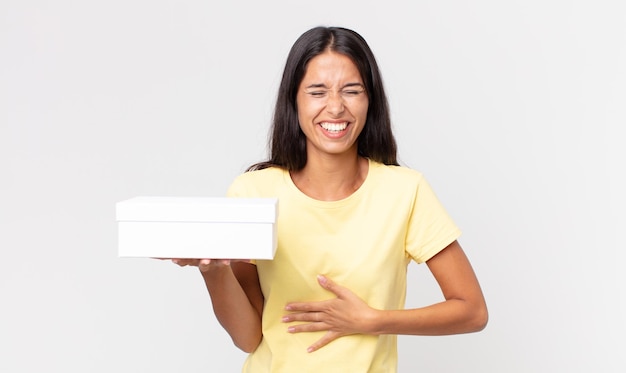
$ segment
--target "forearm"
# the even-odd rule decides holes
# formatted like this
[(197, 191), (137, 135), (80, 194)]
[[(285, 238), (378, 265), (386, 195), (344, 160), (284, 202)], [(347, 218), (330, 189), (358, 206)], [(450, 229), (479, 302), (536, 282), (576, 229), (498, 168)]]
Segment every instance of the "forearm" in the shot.
[(422, 308), (392, 311), (377, 311), (373, 313), (372, 330), (374, 334), (446, 335), (480, 331), (485, 327), (488, 320), (487, 306), (478, 281), (468, 260), (457, 241), (456, 240), (427, 262), (428, 266), (441, 288), (445, 301)]
[(262, 337), (261, 324), (261, 311), (257, 306), (253, 305), (248, 296), (236, 278), (230, 266), (224, 266), (205, 272), (201, 272), (212, 302), (213, 309), (218, 320), (231, 337), (235, 345), (246, 352), (250, 352), (254, 351), (260, 342)]
[(486, 325), (488, 317), (486, 306), (482, 304), (473, 304), (465, 300), (451, 299), (446, 301), (421, 308), (401, 310), (378, 310), (372, 313), (369, 324), (369, 332), (376, 335), (385, 334), (430, 335), (447, 335), (476, 332), (482, 330)]

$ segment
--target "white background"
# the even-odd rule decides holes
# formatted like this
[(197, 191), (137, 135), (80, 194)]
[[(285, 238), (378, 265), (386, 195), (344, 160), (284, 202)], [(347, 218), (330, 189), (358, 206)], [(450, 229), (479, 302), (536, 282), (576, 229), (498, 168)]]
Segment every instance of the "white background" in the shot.
[[(281, 1), (217, 2), (194, 0), (27, 1), (1, 0), (0, 11), (0, 372), (237, 372), (245, 356), (236, 349), (216, 321), (198, 271), (148, 259), (118, 259), (114, 203), (137, 195), (222, 196), (235, 175), (265, 156), (266, 136), (279, 79), (288, 49), (301, 33), (316, 25), (340, 25), (355, 29), (366, 38), (379, 60), (391, 105), (402, 163), (423, 172), (465, 235), (460, 239), (480, 279), (490, 309), (490, 323), (482, 333), (447, 337), (400, 337), (400, 372), (621, 372), (626, 370), (623, 339), (626, 328), (624, 252), (625, 159), (623, 127), (626, 123), (626, 13), (620, 0), (430, 1), (329, 1), (305, 2)], [(407, 306), (422, 306), (442, 298), (426, 267), (411, 264)]]

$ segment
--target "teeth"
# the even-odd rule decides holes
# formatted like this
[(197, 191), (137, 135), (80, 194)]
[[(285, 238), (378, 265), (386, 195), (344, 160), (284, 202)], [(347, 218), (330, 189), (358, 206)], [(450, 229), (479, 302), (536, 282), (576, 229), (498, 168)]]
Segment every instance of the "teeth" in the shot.
[(321, 127), (330, 132), (338, 132), (342, 131), (346, 129), (348, 123), (347, 122), (341, 123), (331, 123), (323, 122), (319, 125), (321, 125)]

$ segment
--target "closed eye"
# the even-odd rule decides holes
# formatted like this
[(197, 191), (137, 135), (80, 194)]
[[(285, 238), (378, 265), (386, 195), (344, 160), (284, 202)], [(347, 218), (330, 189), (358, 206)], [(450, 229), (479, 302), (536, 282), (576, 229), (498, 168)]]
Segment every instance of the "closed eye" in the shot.
[(363, 93), (363, 90), (346, 90), (342, 91), (342, 94), (346, 96), (357, 96), (362, 93)]
[(326, 91), (309, 91), (311, 92), (306, 92), (310, 95), (314, 97), (324, 97), (326, 95)]

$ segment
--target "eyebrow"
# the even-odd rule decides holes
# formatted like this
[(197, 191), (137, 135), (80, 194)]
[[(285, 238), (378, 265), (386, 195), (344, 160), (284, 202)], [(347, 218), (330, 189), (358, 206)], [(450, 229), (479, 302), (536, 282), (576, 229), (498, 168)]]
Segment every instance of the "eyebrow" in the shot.
[[(351, 87), (360, 87), (364, 88), (364, 85), (361, 83), (355, 82), (351, 82), (353, 83), (348, 83), (341, 87), (341, 89), (343, 89)], [(320, 88), (329, 88), (323, 83), (315, 83), (305, 87), (305, 89)]]
[(348, 83), (341, 88), (344, 89), (342, 88), (354, 87), (360, 87), (365, 88), (364, 85), (364, 84), (356, 82), (352, 83)]

